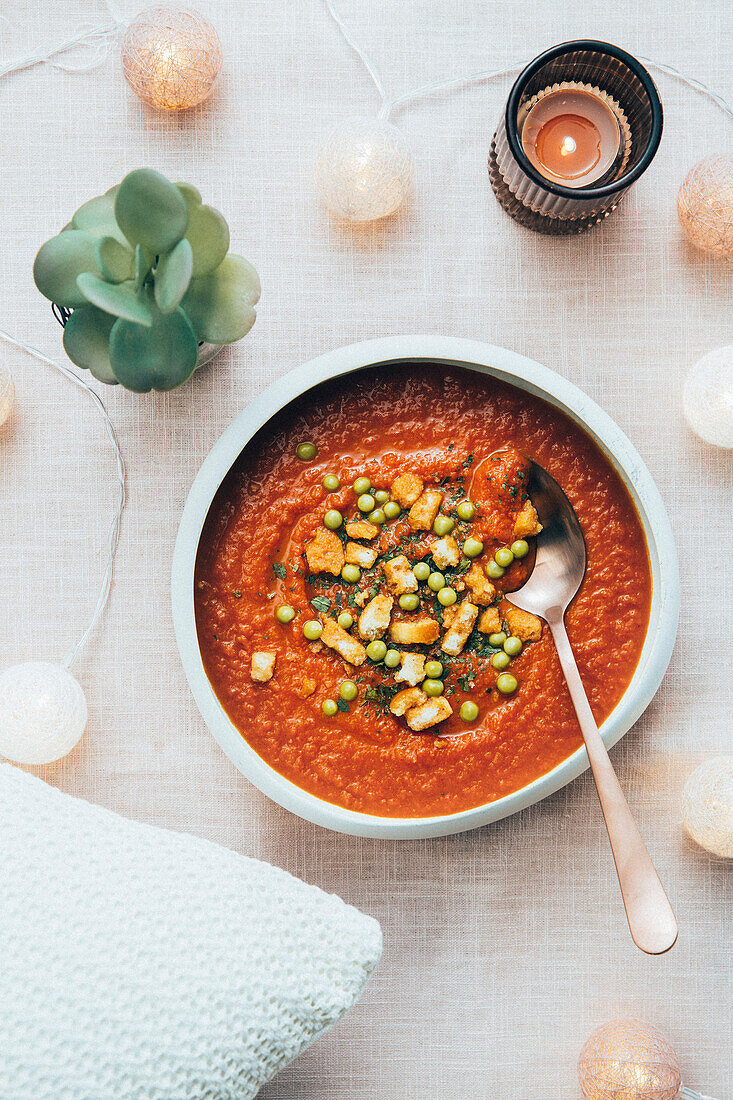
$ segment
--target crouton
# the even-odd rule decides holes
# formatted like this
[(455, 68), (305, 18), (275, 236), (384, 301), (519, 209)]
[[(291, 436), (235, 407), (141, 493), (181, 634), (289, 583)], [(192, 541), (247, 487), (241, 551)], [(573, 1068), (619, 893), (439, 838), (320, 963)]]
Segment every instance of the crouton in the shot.
[(260, 683), (268, 682), (272, 677), (274, 672), (276, 660), (276, 653), (271, 651), (260, 651), (252, 653), (251, 664), (251, 671), (250, 673), (252, 681)]
[(392, 713), (398, 716), (402, 716), (409, 710), (427, 701), (427, 697), (423, 691), (416, 687), (400, 690), (390, 701), (390, 709)]
[(480, 617), (476, 628), (482, 633), (489, 634), (498, 633), (502, 631), (502, 622), (501, 617), (497, 608), (494, 607), (485, 609)]
[(448, 630), (443, 638), (441, 648), (444, 653), (454, 656), (460, 654), (471, 633), (478, 614), (478, 606), (465, 599), (461, 604)]
[(515, 539), (523, 539), (529, 536), (535, 536), (542, 531), (542, 526), (539, 522), (537, 513), (530, 499), (526, 499), (520, 512), (515, 516), (515, 520), (513, 534)]
[(370, 540), (374, 539), (379, 533), (378, 527), (364, 520), (359, 521), (346, 522), (345, 528), (347, 535), (351, 538), (356, 538)]
[(408, 508), (412, 506), (423, 491), (423, 481), (421, 477), (413, 472), (401, 474), (393, 481), (391, 488), (391, 494), (394, 500), (398, 502), (402, 508)]
[(489, 606), (496, 596), (496, 588), (488, 579), (483, 569), (479, 563), (474, 561), (465, 576), (465, 582), (471, 594), (472, 602), (482, 606)]
[(524, 642), (529, 641), (536, 641), (540, 639), (542, 630), (542, 620), (531, 613), (512, 607), (505, 612), (505, 618), (512, 634)]
[(382, 637), (389, 626), (394, 599), (390, 596), (377, 594), (366, 606), (359, 617), (358, 624), (359, 635), (365, 640), (374, 640)]
[(366, 569), (372, 567), (378, 555), (377, 548), (367, 547), (355, 542), (347, 542), (345, 550), (345, 563), (354, 564)]
[(436, 542), (432, 549), (432, 556), (435, 563), (441, 570), (449, 566), (454, 567), (458, 565), (460, 558), (460, 553), (458, 544), (455, 538), (449, 535)]
[(330, 573), (338, 577), (345, 563), (345, 557), (342, 543), (336, 534), (325, 527), (318, 528), (312, 540), (306, 545), (305, 553), (309, 569), (312, 574), (323, 573)]
[(447, 699), (443, 696), (429, 698), (426, 702), (410, 708), (406, 715), (407, 725), (414, 731), (421, 731), (442, 722), (451, 716), (453, 711)]
[(412, 506), (408, 514), (408, 522), (413, 530), (430, 530), (437, 515), (443, 499), (443, 493), (434, 489), (425, 489)]
[(450, 627), (458, 612), (460, 605), (456, 604), (443, 608), (442, 623), (445, 629)]
[(425, 656), (421, 654), (411, 653), (401, 653), (401, 667), (395, 674), (395, 682), (404, 682), (414, 687), (425, 679)]
[(366, 589), (356, 593), (354, 597), (354, 602), (356, 606), (363, 608), (368, 601), (370, 597), (370, 589)]
[(299, 686), (295, 689), (297, 695), (301, 698), (306, 698), (310, 696), (315, 692), (317, 685), (315, 680), (308, 678), (304, 678)]
[(396, 595), (418, 591), (418, 582), (405, 555), (401, 554), (391, 559), (383, 564), (384, 575), (389, 586)]
[(439, 635), (439, 623), (435, 620), (425, 616), (412, 619), (407, 619), (391, 623), (389, 634), (391, 642), (403, 645), (418, 644), (429, 645), (436, 641)]
[(335, 620), (328, 618), (324, 620), (321, 640), (325, 645), (334, 650), (347, 662), (356, 666), (363, 664), (367, 657), (366, 650), (359, 641), (353, 638), (344, 630), (338, 624)]

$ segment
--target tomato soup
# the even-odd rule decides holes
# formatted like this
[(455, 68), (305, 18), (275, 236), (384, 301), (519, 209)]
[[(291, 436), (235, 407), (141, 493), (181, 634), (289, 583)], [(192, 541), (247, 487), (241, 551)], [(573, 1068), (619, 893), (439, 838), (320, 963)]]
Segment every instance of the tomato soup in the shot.
[(251, 747), (278, 773), (326, 801), (363, 813), (395, 817), (445, 815), (476, 807), (516, 791), (556, 767), (583, 743), (547, 625), (511, 607), (503, 594), (519, 587), (532, 568), (535, 538), (542, 527), (526, 491), (527, 459), (535, 459), (559, 481), (577, 512), (587, 546), (588, 570), (565, 621), (594, 715), (600, 724), (618, 703), (637, 667), (649, 621), (652, 578), (643, 527), (622, 480), (594, 442), (568, 417), (539, 398), (478, 372), (424, 363), (369, 368), (323, 384), (292, 403), (254, 436), (227, 477), (210, 509), (200, 542), (195, 572), (195, 605), (199, 644), (207, 675), (224, 709)]

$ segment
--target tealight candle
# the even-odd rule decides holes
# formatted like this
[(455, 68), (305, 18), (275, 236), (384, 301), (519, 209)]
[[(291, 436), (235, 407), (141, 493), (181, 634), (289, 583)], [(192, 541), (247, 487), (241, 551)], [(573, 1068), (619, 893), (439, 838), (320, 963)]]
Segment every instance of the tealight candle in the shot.
[(588, 186), (602, 178), (614, 165), (621, 152), (622, 140), (618, 117), (607, 101), (592, 90), (580, 89), (570, 85), (542, 92), (528, 112), (521, 131), (522, 147), (530, 162), (548, 180), (573, 188)]

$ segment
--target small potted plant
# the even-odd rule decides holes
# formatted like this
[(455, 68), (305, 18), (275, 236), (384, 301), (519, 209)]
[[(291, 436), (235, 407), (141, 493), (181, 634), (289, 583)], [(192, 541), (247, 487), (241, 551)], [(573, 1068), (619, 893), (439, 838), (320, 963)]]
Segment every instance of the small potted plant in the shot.
[(170, 390), (184, 383), (207, 356), (207, 345), (224, 345), (241, 339), (253, 326), (260, 289), (258, 274), (247, 260), (228, 252), (230, 237), (227, 223), (220, 213), (202, 202), (200, 193), (190, 184), (174, 184), (156, 171), (141, 168), (128, 174), (119, 185), (79, 207), (68, 226), (41, 247), (34, 262), (34, 278), (39, 291), (53, 302), (64, 323), (63, 347), (71, 360), (106, 384), (119, 383), (131, 391)]

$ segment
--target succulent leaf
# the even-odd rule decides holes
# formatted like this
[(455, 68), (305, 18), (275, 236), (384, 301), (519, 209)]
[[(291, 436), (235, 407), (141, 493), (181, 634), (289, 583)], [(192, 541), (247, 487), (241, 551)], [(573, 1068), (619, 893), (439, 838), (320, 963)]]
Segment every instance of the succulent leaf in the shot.
[(134, 281), (135, 289), (139, 291), (142, 287), (151, 266), (150, 262), (142, 246), (138, 244), (135, 250), (135, 274)]
[(81, 206), (72, 217), (72, 224), (74, 228), (83, 230), (95, 237), (112, 236), (123, 244), (127, 244), (126, 238), (117, 224), (114, 212), (114, 201), (120, 185), (116, 185), (100, 196), (93, 198)]
[(99, 273), (95, 256), (95, 239), (86, 232), (79, 230), (67, 230), (52, 238), (43, 245), (36, 256), (33, 269), (34, 280), (38, 289), (49, 299), (59, 305), (73, 308), (85, 304), (85, 298), (76, 281), (79, 274), (86, 272)]
[(223, 216), (211, 206), (203, 205), (200, 193), (192, 185), (180, 183), (177, 186), (187, 204), (189, 220), (186, 236), (190, 243), (193, 251), (193, 278), (213, 271), (222, 262), (228, 252), (230, 241), (229, 228)]
[(121, 183), (115, 199), (114, 213), (117, 223), (129, 242), (134, 245), (140, 244), (150, 253), (158, 255), (170, 251), (185, 234), (188, 223), (188, 212), (186, 203), (178, 188), (158, 172), (150, 169), (138, 169), (128, 174)]
[(115, 238), (110, 235), (97, 239), (95, 253), (97, 265), (104, 279), (112, 283), (121, 283), (133, 278), (135, 258), (129, 247), (122, 244)]
[(195, 369), (198, 357), (198, 343), (194, 330), (182, 309), (178, 308), (167, 314), (160, 313), (151, 302), (153, 319), (151, 327), (145, 327), (120, 319), (115, 322), (110, 337), (110, 359), (114, 373), (123, 386), (135, 392), (147, 392), (152, 389), (165, 391), (173, 389), (187, 381)]
[(199, 339), (215, 344), (231, 343), (243, 337), (251, 328), (255, 320), (254, 306), (260, 297), (260, 280), (254, 267), (243, 258), (230, 253), (213, 272), (193, 279), (182, 301), (182, 306), (192, 323)]
[(191, 245), (184, 237), (170, 252), (161, 256), (155, 274), (155, 300), (162, 313), (166, 314), (178, 307), (191, 280), (193, 260)]
[(109, 337), (116, 318), (91, 305), (85, 305), (75, 309), (67, 321), (64, 329), (63, 346), (68, 356), (77, 366), (89, 370), (96, 379), (107, 384), (116, 384), (117, 380), (111, 366), (109, 350)]
[(117, 317), (145, 326), (152, 325), (152, 314), (146, 299), (135, 290), (132, 282), (117, 284), (111, 284), (92, 274), (84, 273), (78, 276), (77, 283), (86, 300), (100, 309)]

